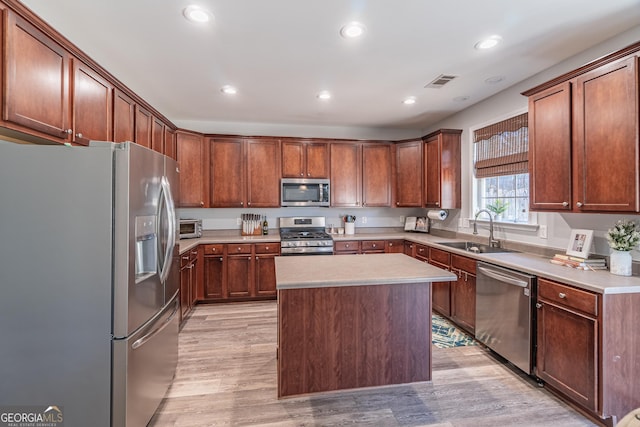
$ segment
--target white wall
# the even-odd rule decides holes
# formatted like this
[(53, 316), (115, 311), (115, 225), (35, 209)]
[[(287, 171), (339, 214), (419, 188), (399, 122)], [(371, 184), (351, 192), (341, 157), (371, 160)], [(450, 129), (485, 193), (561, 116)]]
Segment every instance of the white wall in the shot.
[[(556, 65), (524, 81), (518, 83), (491, 97), (423, 130), (423, 135), (440, 128), (454, 128), (463, 130), (462, 137), (462, 210), (455, 213), (458, 220), (467, 218), (471, 215), (472, 196), (471, 192), (473, 175), (473, 155), (470, 129), (502, 119), (527, 110), (527, 98), (521, 95), (522, 92), (577, 68), (600, 57), (625, 47), (640, 40), (640, 25), (632, 29)], [(497, 238), (566, 250), (571, 229), (581, 228), (594, 230), (594, 252), (608, 255), (609, 249), (603, 234), (620, 218), (628, 218), (640, 220), (639, 216), (613, 214), (572, 214), (538, 213), (538, 224), (547, 227), (547, 239), (539, 237), (537, 230), (517, 230), (498, 228)], [(447, 230), (469, 233), (472, 229), (462, 227), (461, 221), (448, 221)], [(640, 252), (633, 251), (634, 259), (640, 259)], [(485, 227), (480, 234), (488, 234)]]

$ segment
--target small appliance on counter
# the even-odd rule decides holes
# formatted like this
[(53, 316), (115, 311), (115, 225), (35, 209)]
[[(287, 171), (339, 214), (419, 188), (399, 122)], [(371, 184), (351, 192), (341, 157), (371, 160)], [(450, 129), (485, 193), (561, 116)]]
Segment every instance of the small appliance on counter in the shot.
[(404, 230), (409, 231), (427, 233), (429, 232), (429, 221), (427, 217), (406, 217), (405, 221)]
[(179, 226), (179, 235), (180, 239), (198, 238), (202, 236), (202, 220), (198, 219), (180, 219)]

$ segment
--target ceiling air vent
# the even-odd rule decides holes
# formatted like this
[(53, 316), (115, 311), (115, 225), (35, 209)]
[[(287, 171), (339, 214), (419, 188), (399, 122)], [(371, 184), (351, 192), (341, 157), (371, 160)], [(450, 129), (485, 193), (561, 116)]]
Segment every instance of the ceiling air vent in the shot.
[(458, 76), (452, 75), (446, 75), (442, 74), (436, 78), (425, 86), (425, 88), (433, 88), (437, 89), (441, 88), (446, 84), (457, 77)]

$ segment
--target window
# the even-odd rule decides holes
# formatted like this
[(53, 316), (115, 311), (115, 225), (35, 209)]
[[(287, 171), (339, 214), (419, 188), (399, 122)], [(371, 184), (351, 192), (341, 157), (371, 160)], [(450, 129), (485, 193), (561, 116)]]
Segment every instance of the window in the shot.
[(494, 213), (494, 219), (505, 222), (524, 223), (529, 223), (529, 185), (528, 162), (528, 114), (524, 113), (474, 131), (474, 172), (476, 179), (475, 191), (476, 199), (474, 203), (476, 212), (481, 209), (487, 209)]

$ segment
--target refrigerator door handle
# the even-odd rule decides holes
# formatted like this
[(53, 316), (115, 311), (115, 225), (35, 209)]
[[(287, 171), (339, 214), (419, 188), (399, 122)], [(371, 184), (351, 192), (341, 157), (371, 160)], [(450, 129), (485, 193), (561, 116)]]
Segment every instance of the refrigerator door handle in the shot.
[(175, 306), (172, 312), (169, 316), (163, 323), (163, 324), (146, 334), (142, 337), (138, 339), (133, 343), (131, 348), (134, 350), (142, 346), (151, 339), (155, 336), (161, 332), (168, 326), (172, 323), (171, 322), (178, 312), (179, 308), (178, 300), (175, 301)]
[[(168, 226), (166, 232), (168, 233), (166, 241), (167, 245), (165, 249), (160, 267), (160, 278), (163, 283), (166, 281), (171, 268), (171, 260), (172, 254), (176, 241), (176, 219), (175, 206), (172, 198), (170, 186), (165, 175), (161, 180), (161, 190), (160, 197), (161, 201), (160, 205), (160, 209), (166, 208)], [(158, 244), (160, 245), (164, 239), (160, 239)], [(159, 252), (161, 252), (163, 248), (159, 247)]]

